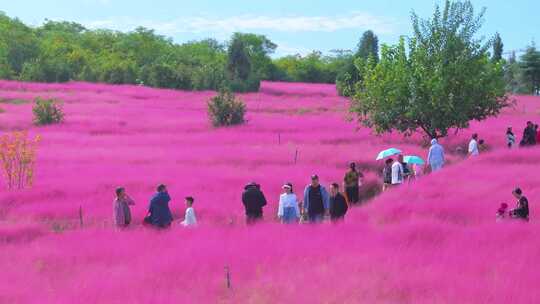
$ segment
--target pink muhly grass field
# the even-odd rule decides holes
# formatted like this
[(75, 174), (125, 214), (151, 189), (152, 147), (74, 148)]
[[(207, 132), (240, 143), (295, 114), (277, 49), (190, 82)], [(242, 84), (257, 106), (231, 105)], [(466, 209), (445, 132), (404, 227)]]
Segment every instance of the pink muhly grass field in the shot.
[[(315, 172), (325, 185), (341, 181), (348, 162), (355, 160), (364, 171), (367, 185), (379, 184), (382, 165), (373, 159), (380, 150), (391, 147), (426, 158), (427, 143), (420, 135), (405, 139), (397, 133), (377, 137), (368, 129), (358, 127), (348, 110), (348, 101), (338, 96), (333, 85), (264, 83), (260, 92), (239, 96), (248, 104), (247, 125), (217, 129), (211, 127), (206, 114), (206, 101), (216, 93), (162, 90), (133, 86), (117, 86), (85, 83), (39, 84), (0, 81), (0, 109), (0, 132), (24, 129), (41, 136), (34, 188), (22, 191), (7, 191), (2, 183), (0, 198), (0, 266), (3, 272), (0, 288), (0, 303), (435, 303), (540, 303), (539, 270), (540, 240), (537, 204), (540, 200), (539, 148), (508, 150), (505, 145), (505, 130), (511, 124), (519, 140), (526, 120), (540, 121), (540, 97), (517, 96), (515, 107), (505, 110), (499, 117), (472, 123), (471, 128), (442, 140), (450, 163), (445, 169), (388, 192), (349, 212), (343, 224), (283, 226), (274, 221), (281, 184), (290, 180), (299, 194)], [(193, 195), (200, 227), (186, 230), (177, 224), (167, 232), (153, 232), (140, 226), (156, 184), (166, 183), (173, 198), (171, 204), (175, 218), (180, 219), (185, 208), (182, 197)], [(244, 184), (253, 180), (261, 183), (269, 203), (265, 210), (265, 223), (246, 228), (240, 198)], [(32, 126), (32, 102), (12, 104), (9, 100), (31, 100), (37, 96), (62, 99), (67, 120), (62, 124), (43, 127)], [(527, 224), (516, 222), (495, 222), (495, 212), (501, 203), (516, 204), (510, 190), (519, 185), (529, 199), (532, 220)], [(112, 228), (112, 202), (116, 186), (124, 186), (137, 203), (132, 209), (135, 224), (125, 232)], [(489, 151), (474, 159), (466, 159), (455, 149), (465, 146), (474, 131), (488, 143)], [(225, 266), (230, 268), (232, 289), (226, 287)], [(84, 228), (79, 227), (79, 207), (83, 208)]]

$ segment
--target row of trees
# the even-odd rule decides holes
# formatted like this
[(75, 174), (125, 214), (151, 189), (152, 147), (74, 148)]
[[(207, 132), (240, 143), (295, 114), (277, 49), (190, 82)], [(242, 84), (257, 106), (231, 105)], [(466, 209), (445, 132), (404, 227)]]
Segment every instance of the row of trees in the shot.
[(277, 45), (264, 36), (246, 33), (235, 33), (227, 43), (221, 43), (212, 39), (176, 44), (166, 37), (158, 35), (152, 30), (140, 27), (131, 32), (125, 33), (107, 30), (90, 30), (79, 24), (71, 22), (46, 21), (43, 25), (35, 28), (26, 25), (18, 19), (11, 18), (0, 12), (0, 78), (29, 81), (60, 82), (76, 80), (117, 84), (143, 84), (149, 86), (191, 90), (218, 89), (226, 86), (234, 91), (256, 91), (259, 87), (260, 80), (292, 81), (334, 83), (340, 72), (345, 68), (351, 69), (354, 56), (351, 52), (337, 51), (331, 56), (324, 56), (319, 52), (314, 52), (305, 56), (289, 56), (273, 60), (269, 57), (275, 52)]

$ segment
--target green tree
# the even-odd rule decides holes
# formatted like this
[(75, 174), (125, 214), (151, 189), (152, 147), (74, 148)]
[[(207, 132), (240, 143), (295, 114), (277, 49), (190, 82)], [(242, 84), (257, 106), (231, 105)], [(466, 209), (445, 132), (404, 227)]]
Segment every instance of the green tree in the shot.
[(233, 36), (232, 40), (229, 47), (228, 54), (227, 70), (228, 74), (229, 86), (233, 92), (258, 91), (260, 84), (260, 80), (257, 74), (253, 72), (250, 55), (247, 46), (243, 40)]
[(496, 33), (494, 38), (493, 41), (493, 50), (492, 61), (495, 62), (502, 60), (502, 57), (504, 45), (500, 36), (499, 33)]
[(9, 66), (9, 70), (17, 75), (22, 71), (24, 63), (32, 60), (36, 58), (39, 51), (37, 39), (32, 29), (17, 19), (12, 19), (5, 15), (4, 13), (0, 12), (0, 44), (5, 47), (4, 52), (5, 60)]
[(524, 84), (528, 93), (533, 94), (540, 94), (540, 52), (536, 48), (534, 43), (528, 47), (525, 53), (521, 56), (520, 61), (520, 66)]
[(369, 30), (364, 32), (358, 46), (358, 48), (354, 58), (359, 58), (368, 59), (371, 55), (376, 63), (379, 58), (379, 45), (378, 38), (373, 31)]
[(378, 65), (372, 57), (364, 64), (362, 74), (364, 79), (354, 99), (352, 110), (358, 114), (359, 119), (364, 125), (372, 127), (379, 133), (395, 130), (408, 136), (420, 129), (428, 136), (434, 138), (446, 136), (451, 128), (458, 130), (468, 127), (470, 120), (482, 120), (499, 113), (508, 103), (505, 92), (502, 63), (491, 63), (487, 51), (491, 45), (475, 39), (475, 35), (482, 26), (484, 10), (477, 16), (470, 1), (459, 2), (447, 1), (442, 11), (437, 5), (433, 17), (429, 20), (421, 20), (413, 12), (412, 19), (414, 36), (408, 43), (408, 50), (404, 38), (395, 46), (382, 48), (382, 54)]
[(516, 61), (516, 57), (515, 52), (512, 52), (508, 59), (504, 65), (504, 75), (506, 86), (506, 91), (514, 94), (519, 93), (528, 93), (524, 89), (521, 80), (521, 75), (520, 66), (518, 62)]
[(233, 40), (242, 40), (249, 54), (250, 59), (254, 72), (262, 79), (270, 79), (274, 77), (275, 71), (275, 67), (270, 56), (275, 52), (277, 45), (268, 39), (266, 36), (249, 33), (234, 33), (232, 39)]
[(364, 32), (360, 40), (356, 53), (350, 57), (347, 63), (341, 68), (337, 74), (336, 81), (337, 90), (340, 95), (349, 97), (354, 95), (356, 84), (360, 82), (362, 79), (358, 65), (359, 63), (358, 59), (362, 59), (365, 62), (371, 57), (376, 64), (379, 59), (379, 51), (378, 38), (373, 31), (369, 30)]

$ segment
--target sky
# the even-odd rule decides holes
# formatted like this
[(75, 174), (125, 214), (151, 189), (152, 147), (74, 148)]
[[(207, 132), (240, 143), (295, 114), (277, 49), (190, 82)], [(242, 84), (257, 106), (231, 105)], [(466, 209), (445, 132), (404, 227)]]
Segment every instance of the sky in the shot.
[[(45, 19), (74, 21), (93, 29), (100, 28), (129, 31), (139, 26), (154, 29), (157, 33), (171, 38), (177, 43), (208, 38), (214, 38), (220, 41), (226, 41), (233, 32), (250, 32), (265, 35), (278, 45), (275, 56), (282, 56), (292, 54), (306, 54), (311, 51), (318, 50), (328, 54), (331, 50), (354, 50), (363, 31), (371, 29), (378, 35), (380, 43), (395, 44), (401, 35), (411, 35), (410, 15), (413, 10), (422, 17), (430, 17), (436, 4), (443, 1), (425, 0), (380, 0), (376, 1), (360, 0), (268, 0), (264, 1), (242, 0), (149, 0), (0, 0), (0, 10), (12, 17), (17, 17), (28, 24), (36, 26), (41, 24)], [(471, 0), (478, 12), (483, 7), (487, 8), (484, 26), (480, 33), (488, 38), (499, 31), (505, 45), (505, 51), (523, 49), (533, 41), (540, 39), (539, 0)]]

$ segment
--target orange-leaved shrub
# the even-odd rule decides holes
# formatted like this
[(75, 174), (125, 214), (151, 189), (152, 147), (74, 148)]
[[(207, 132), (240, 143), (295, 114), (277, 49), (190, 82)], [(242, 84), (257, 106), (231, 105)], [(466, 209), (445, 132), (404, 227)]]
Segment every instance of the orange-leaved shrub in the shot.
[(27, 132), (23, 131), (16, 131), (0, 136), (0, 155), (1, 169), (5, 178), (8, 189), (22, 189), (32, 185), (34, 174), (34, 169), (36, 158), (37, 145), (40, 140), (39, 136), (35, 136), (34, 138), (30, 138)]

